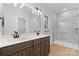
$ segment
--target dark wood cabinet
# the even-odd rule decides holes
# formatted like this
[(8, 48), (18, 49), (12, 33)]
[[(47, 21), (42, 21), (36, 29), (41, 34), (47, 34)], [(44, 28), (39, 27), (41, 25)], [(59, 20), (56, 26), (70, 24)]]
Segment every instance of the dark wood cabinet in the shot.
[(44, 43), (41, 43), (41, 56), (47, 56), (49, 52), (49, 47), (48, 46), (50, 45), (46, 44), (49, 42), (45, 41)]
[(45, 37), (33, 40), (24, 42), (17, 44), (9, 46), (8, 46), (1, 48), (0, 49), (0, 55), (3, 56), (47, 56), (49, 54), (50, 50), (50, 37), (48, 36), (46, 37)]
[(5, 55), (12, 56), (22, 56), (20, 55), (24, 56), (27, 55), (25, 56), (29, 55), (33, 55), (33, 41), (28, 41), (26, 42), (25, 42), (13, 45), (1, 48), (0, 49), (1, 53), (0, 51), (0, 55), (5, 56)]
[(34, 40), (34, 55), (36, 56), (40, 55), (38, 56), (47, 56), (49, 54), (50, 50), (50, 37), (46, 37), (42, 38), (37, 39), (39, 40)]
[(47, 56), (49, 54), (50, 50), (50, 40), (49, 39), (51, 38), (48, 37), (43, 38), (39, 39), (41, 40), (40, 45), (41, 43), (40, 47), (41, 45), (40, 49), (41, 47), (41, 56)]
[(40, 44), (40, 39), (36, 40), (34, 40), (34, 56), (38, 56), (39, 55), (40, 56), (41, 55), (40, 52), (41, 51)]

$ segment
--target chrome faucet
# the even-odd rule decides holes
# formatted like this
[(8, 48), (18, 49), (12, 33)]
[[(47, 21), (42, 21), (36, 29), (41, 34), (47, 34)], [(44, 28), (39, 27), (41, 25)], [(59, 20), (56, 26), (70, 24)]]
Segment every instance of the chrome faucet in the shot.
[(15, 37), (13, 38), (19, 38), (19, 33), (16, 31), (13, 32), (15, 33), (11, 35)]

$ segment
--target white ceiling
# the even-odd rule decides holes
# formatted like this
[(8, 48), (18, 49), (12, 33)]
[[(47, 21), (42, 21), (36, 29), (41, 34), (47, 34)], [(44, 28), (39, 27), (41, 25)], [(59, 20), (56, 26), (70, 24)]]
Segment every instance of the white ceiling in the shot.
[(63, 9), (71, 10), (69, 9), (79, 8), (79, 3), (29, 3), (31, 4), (27, 3), (25, 4), (29, 4), (31, 8), (34, 8), (36, 6), (41, 9), (41, 10), (46, 12), (47, 11), (51, 13), (62, 13), (63, 11), (67, 11)]
[(40, 3), (36, 5), (39, 5), (44, 6), (52, 12), (59, 13), (64, 12), (62, 11), (67, 11), (63, 9), (65, 9), (69, 10), (70, 9), (79, 8), (79, 3), (42, 3), (40, 4)]

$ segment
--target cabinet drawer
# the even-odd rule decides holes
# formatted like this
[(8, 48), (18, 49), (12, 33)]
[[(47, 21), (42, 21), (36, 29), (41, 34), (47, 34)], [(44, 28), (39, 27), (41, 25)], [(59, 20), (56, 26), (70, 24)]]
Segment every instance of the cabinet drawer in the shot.
[(25, 42), (13, 45), (1, 48), (0, 51), (1, 49), (1, 55), (8, 55), (16, 52), (24, 49), (29, 47), (33, 46), (33, 41), (28, 41), (26, 42)]

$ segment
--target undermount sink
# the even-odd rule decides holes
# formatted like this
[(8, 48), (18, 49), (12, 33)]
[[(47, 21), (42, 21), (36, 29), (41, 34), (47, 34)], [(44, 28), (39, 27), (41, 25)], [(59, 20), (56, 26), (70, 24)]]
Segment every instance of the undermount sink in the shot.
[(26, 40), (30, 37), (28, 37), (22, 36), (18, 38), (14, 38), (11, 36), (3, 36), (0, 40), (2, 41), (3, 39), (3, 42), (8, 42), (15, 41)]
[(43, 35), (38, 35), (40, 36), (33, 34), (23, 34), (18, 37), (20, 38), (13, 38), (13, 36), (9, 35), (4, 35), (2, 39), (0, 39), (4, 41), (2, 42), (12, 42), (13, 41), (14, 42), (19, 41), (23, 41), (27, 40), (25, 41), (32, 39), (38, 38), (39, 37)]
[(10, 41), (16, 41), (25, 40), (29, 39), (26, 37), (20, 37), (18, 38), (14, 38), (8, 40)]

